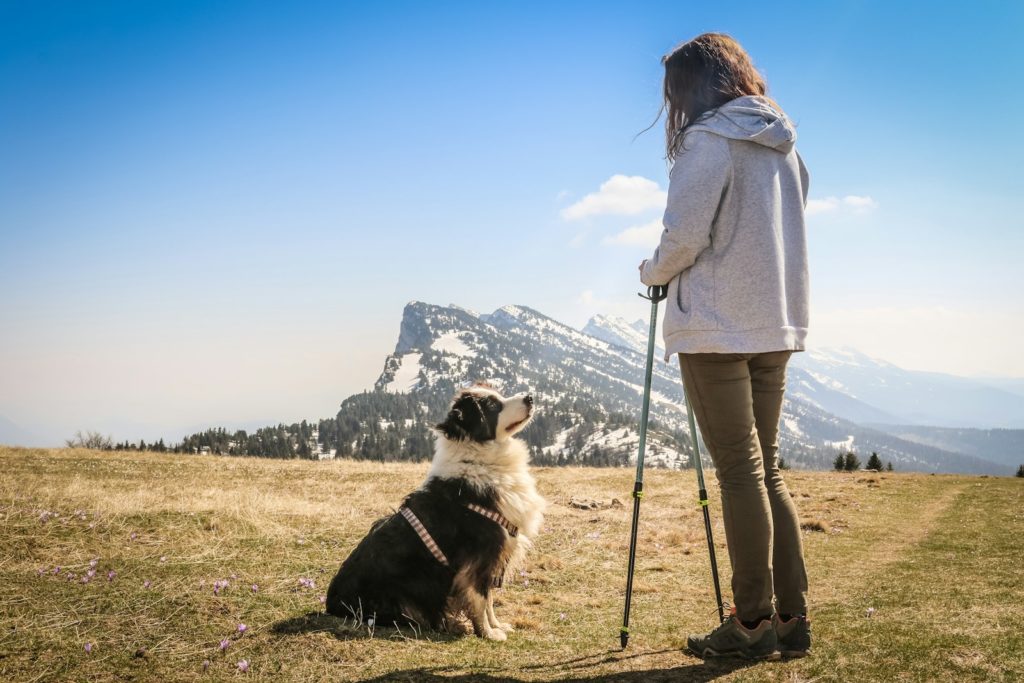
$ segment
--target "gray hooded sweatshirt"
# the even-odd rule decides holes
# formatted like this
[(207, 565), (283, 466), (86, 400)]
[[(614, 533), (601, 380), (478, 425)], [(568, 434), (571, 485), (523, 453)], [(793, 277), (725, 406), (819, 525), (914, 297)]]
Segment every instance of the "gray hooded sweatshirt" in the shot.
[(660, 245), (641, 271), (641, 281), (647, 285), (669, 285), (663, 332), (667, 359), (674, 353), (752, 353), (785, 350), (803, 350), (808, 321), (808, 274), (804, 212), (810, 176), (795, 148), (796, 133), (790, 121), (764, 97), (745, 96), (730, 101), (686, 131), (682, 148), (671, 168), (667, 202)]

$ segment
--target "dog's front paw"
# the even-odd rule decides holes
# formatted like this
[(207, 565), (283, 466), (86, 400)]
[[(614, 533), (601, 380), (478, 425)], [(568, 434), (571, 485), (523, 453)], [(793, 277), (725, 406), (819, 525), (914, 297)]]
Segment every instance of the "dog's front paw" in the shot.
[(513, 625), (509, 623), (503, 622), (497, 622), (496, 627), (506, 633), (512, 633), (515, 629)]
[(507, 636), (504, 630), (498, 629), (485, 629), (482, 634), (485, 639), (501, 642), (507, 640)]

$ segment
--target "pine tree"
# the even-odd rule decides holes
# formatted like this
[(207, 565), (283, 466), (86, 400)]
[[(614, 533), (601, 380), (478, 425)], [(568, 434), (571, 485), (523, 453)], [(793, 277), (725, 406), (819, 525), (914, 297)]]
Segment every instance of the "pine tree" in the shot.
[(893, 466), (891, 461), (888, 461), (886, 465), (886, 471), (891, 472), (894, 470)]
[(1016, 477), (1024, 478), (1024, 464), (1021, 464), (1018, 469), (1016, 473)]
[(844, 460), (844, 469), (847, 471), (855, 471), (860, 469), (861, 463), (856, 454), (851, 451), (846, 454)]
[(881, 460), (876, 452), (872, 452), (872, 453), (866, 465), (866, 469), (872, 470), (881, 471), (883, 467)]
[(843, 454), (838, 454), (833, 462), (833, 466), (835, 471), (844, 471), (845, 467), (846, 460)]
[(790, 468), (788, 462), (782, 457), (778, 457), (778, 468), (781, 470), (787, 470)]

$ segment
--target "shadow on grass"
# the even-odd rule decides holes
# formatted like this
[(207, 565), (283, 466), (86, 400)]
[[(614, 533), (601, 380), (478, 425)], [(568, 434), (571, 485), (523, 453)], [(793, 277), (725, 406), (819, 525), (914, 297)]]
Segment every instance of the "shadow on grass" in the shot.
[[(528, 680), (542, 680), (546, 673), (554, 680), (570, 683), (637, 683), (678, 681), (686, 683), (707, 683), (732, 672), (756, 664), (750, 661), (735, 659), (699, 661), (676, 649), (638, 652), (627, 654), (618, 649), (609, 649), (567, 660), (524, 665), (519, 667), (522, 672), (530, 672), (531, 679), (521, 679), (499, 673), (500, 668), (483, 669), (468, 673), (451, 673), (460, 669), (448, 667), (427, 667), (392, 672), (360, 680), (363, 683), (409, 682), (446, 683), (523, 683)], [(271, 632), (279, 636), (285, 636), (319, 632), (329, 634), (338, 640), (383, 639), (420, 640), (438, 642), (454, 641), (467, 636), (431, 631), (415, 634), (405, 629), (376, 628), (372, 635), (366, 626), (322, 612), (310, 612), (305, 614), (276, 622), (271, 627)], [(586, 674), (585, 670), (655, 655), (664, 655), (675, 652), (690, 662), (675, 667), (627, 671), (623, 672)]]
[(366, 626), (349, 619), (340, 618), (324, 612), (309, 612), (303, 615), (281, 620), (273, 624), (270, 629), (275, 635), (283, 636), (322, 632), (329, 634), (339, 640), (382, 639), (427, 640), (435, 642), (443, 642), (456, 640), (464, 636), (433, 631), (415, 632), (409, 628), (379, 627), (371, 630)]
[[(588, 675), (580, 673), (573, 675), (572, 671), (614, 662), (619, 662), (667, 652), (683, 652), (676, 650), (667, 650), (619, 656), (620, 650), (610, 650), (562, 662), (556, 662), (524, 666), (523, 671), (530, 670), (541, 675), (550, 674), (551, 679), (564, 683), (658, 683), (663, 682), (708, 683), (737, 670), (752, 666), (757, 662), (734, 659), (724, 659), (704, 662), (696, 660), (676, 667), (639, 670)], [(491, 675), (480, 671), (453, 675), (447, 674), (450, 668), (422, 668), (393, 672), (361, 680), (360, 683), (395, 683), (399, 682), (452, 683), (523, 683), (527, 681), (544, 679), (522, 679), (502, 674)]]

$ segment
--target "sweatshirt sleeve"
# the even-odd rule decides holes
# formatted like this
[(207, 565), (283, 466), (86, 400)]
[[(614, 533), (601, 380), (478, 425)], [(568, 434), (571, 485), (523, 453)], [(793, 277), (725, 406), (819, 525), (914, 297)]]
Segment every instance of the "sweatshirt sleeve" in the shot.
[(804, 209), (806, 208), (809, 186), (809, 173), (801, 156), (796, 152), (797, 161), (798, 161), (801, 185)]
[(667, 206), (663, 219), (664, 228), (659, 244), (652, 258), (648, 259), (641, 272), (641, 282), (646, 285), (664, 285), (695, 262), (699, 254), (711, 244), (711, 229), (722, 198), (731, 177), (731, 160), (727, 141), (718, 135), (705, 131), (695, 131), (686, 135), (685, 149), (677, 158), (670, 172)]

